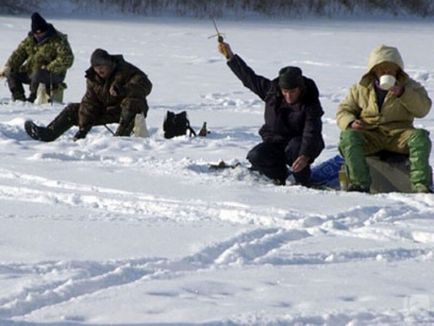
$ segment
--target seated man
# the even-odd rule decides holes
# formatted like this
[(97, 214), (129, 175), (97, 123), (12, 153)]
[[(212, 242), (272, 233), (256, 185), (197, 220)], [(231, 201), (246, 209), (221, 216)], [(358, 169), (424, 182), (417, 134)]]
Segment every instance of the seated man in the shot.
[(91, 67), (86, 71), (87, 89), (81, 103), (72, 103), (66, 106), (60, 114), (46, 127), (39, 127), (31, 121), (25, 121), (25, 131), (34, 139), (48, 142), (56, 139), (74, 125), (80, 127), (73, 140), (84, 138), (93, 126), (111, 123), (120, 123), (114, 136), (129, 136), (133, 129), (136, 114), (142, 113), (146, 116), (148, 109), (146, 98), (151, 91), (152, 85), (146, 74), (133, 65), (125, 61), (121, 55), (111, 55), (103, 49), (96, 49), (91, 56)]
[(323, 112), (319, 99), (319, 92), (313, 80), (303, 76), (300, 67), (284, 67), (279, 72), (279, 76), (273, 80), (257, 75), (238, 55), (234, 55), (228, 43), (220, 42), (219, 51), (228, 59), (227, 64), (244, 85), (260, 97), (265, 103), (265, 123), (259, 131), (263, 141), (248, 152), (247, 158), (252, 165), (252, 169), (258, 171), (273, 180), (275, 184), (284, 185), (289, 174), (288, 164), (297, 184), (309, 186), (310, 182), (310, 166), (324, 148), (321, 117)]
[[(48, 24), (38, 13), (33, 13), (31, 17), (31, 31), (12, 54), (8, 60), (0, 75), (7, 78), (8, 85), (11, 92), (13, 100), (17, 100), (33, 102), (36, 98), (38, 87), (40, 83), (44, 84), (49, 96), (56, 90), (57, 90), (65, 78), (66, 72), (72, 65), (74, 57), (66, 36), (55, 29), (52, 24)], [(30, 84), (30, 94), (26, 100), (23, 84)]]
[(377, 153), (383, 150), (409, 155), (411, 184), (413, 192), (430, 192), (429, 187), (431, 183), (431, 169), (429, 165), (429, 157), (431, 149), (431, 143), (428, 131), (414, 128), (413, 121), (415, 117), (421, 118), (427, 115), (431, 107), (431, 101), (424, 87), (412, 79), (405, 73), (403, 61), (400, 54), (396, 48), (382, 45), (373, 50), (369, 57), (367, 74), (363, 75), (359, 83), (352, 86), (347, 96), (339, 106), (337, 110), (337, 123), (341, 130), (339, 149), (344, 157), (350, 184), (349, 190), (365, 192), (369, 191), (371, 181), (368, 167), (365, 156)]

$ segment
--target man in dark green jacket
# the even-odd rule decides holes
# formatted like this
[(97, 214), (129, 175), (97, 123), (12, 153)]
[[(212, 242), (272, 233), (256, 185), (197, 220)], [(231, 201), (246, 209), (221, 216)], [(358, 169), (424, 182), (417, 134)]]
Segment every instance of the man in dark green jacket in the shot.
[(115, 136), (129, 136), (133, 130), (136, 114), (142, 114), (147, 115), (148, 107), (146, 98), (152, 90), (152, 84), (145, 73), (133, 65), (125, 61), (121, 55), (111, 55), (103, 49), (96, 49), (91, 56), (91, 66), (86, 72), (87, 85), (85, 94), (80, 103), (72, 103), (66, 106), (62, 112), (46, 127), (39, 127), (30, 120), (25, 123), (26, 132), (34, 139), (48, 142), (56, 139), (74, 125), (80, 127), (74, 138), (75, 140), (84, 138), (93, 126), (111, 123), (119, 123)]
[[(59, 87), (64, 80), (67, 71), (73, 64), (74, 57), (66, 35), (61, 33), (54, 28), (52, 24), (48, 24), (42, 16), (38, 13), (33, 13), (31, 17), (31, 30), (26, 38), (20, 43), (18, 47), (12, 54), (8, 60), (0, 75), (7, 78), (9, 88), (12, 94), (12, 99), (17, 100), (33, 102), (36, 98), (37, 90), (40, 83), (44, 84), (49, 95)], [(30, 84), (30, 94), (26, 99), (23, 84)]]

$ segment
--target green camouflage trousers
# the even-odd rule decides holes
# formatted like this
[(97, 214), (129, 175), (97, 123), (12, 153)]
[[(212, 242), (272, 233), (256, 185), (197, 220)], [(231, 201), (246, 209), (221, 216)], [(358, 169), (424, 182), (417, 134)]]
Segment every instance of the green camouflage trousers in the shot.
[(367, 155), (371, 155), (383, 150), (409, 155), (410, 167), (410, 179), (414, 192), (421, 188), (428, 188), (431, 183), (431, 168), (429, 164), (429, 157), (431, 149), (431, 142), (429, 136), (429, 132), (423, 129), (412, 129), (384, 130), (378, 128), (371, 130), (365, 130), (349, 129), (341, 132), (340, 139), (339, 149), (344, 158), (349, 180), (351, 184), (367, 188), (369, 188), (371, 182), (369, 173), (369, 169), (365, 157)]

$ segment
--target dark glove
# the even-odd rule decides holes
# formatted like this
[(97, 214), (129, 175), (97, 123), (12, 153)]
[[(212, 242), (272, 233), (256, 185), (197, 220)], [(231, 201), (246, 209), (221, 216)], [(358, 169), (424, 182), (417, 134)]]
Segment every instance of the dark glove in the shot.
[(77, 141), (79, 139), (84, 139), (86, 136), (89, 130), (90, 129), (79, 129), (77, 133), (75, 135), (73, 139), (75, 141)]

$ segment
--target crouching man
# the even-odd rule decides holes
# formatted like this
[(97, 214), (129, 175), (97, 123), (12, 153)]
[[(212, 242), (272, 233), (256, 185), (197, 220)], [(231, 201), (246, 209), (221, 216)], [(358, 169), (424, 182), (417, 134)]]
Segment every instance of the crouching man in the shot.
[(25, 129), (31, 138), (47, 142), (53, 141), (73, 126), (78, 126), (80, 130), (74, 135), (74, 140), (85, 138), (93, 126), (114, 123), (119, 123), (115, 136), (129, 136), (133, 129), (136, 114), (143, 113), (146, 118), (148, 107), (146, 98), (151, 91), (152, 85), (145, 73), (133, 65), (125, 61), (121, 55), (111, 55), (103, 49), (96, 49), (91, 56), (91, 66), (86, 72), (87, 85), (86, 92), (80, 103), (72, 103), (66, 106), (60, 114), (46, 127), (41, 127), (30, 121), (26, 121)]
[(256, 170), (273, 180), (275, 185), (284, 185), (289, 174), (288, 165), (297, 185), (310, 186), (311, 165), (325, 147), (322, 135), (322, 123), (321, 119), (323, 112), (319, 97), (319, 92), (315, 83), (312, 79), (303, 76), (301, 68), (289, 66), (281, 69), (277, 78), (272, 80), (258, 75), (237, 55), (233, 53), (228, 43), (220, 42), (218, 49), (227, 59), (227, 64), (236, 76), (242, 81), (243, 85), (259, 96), (265, 103), (265, 123), (259, 131), (262, 141), (248, 152), (247, 158), (252, 165), (251, 169)]
[[(12, 96), (12, 100), (16, 100), (34, 102), (37, 96), (38, 85), (43, 84), (50, 95), (55, 99), (55, 94), (63, 91), (62, 85), (66, 75), (67, 70), (72, 66), (74, 58), (71, 48), (66, 35), (56, 30), (52, 24), (47, 23), (39, 13), (36, 12), (31, 15), (31, 30), (25, 39), (21, 42), (16, 50), (12, 53), (5, 66), (0, 72), (0, 77), (6, 77)], [(30, 84), (30, 93), (26, 99), (23, 84)]]

